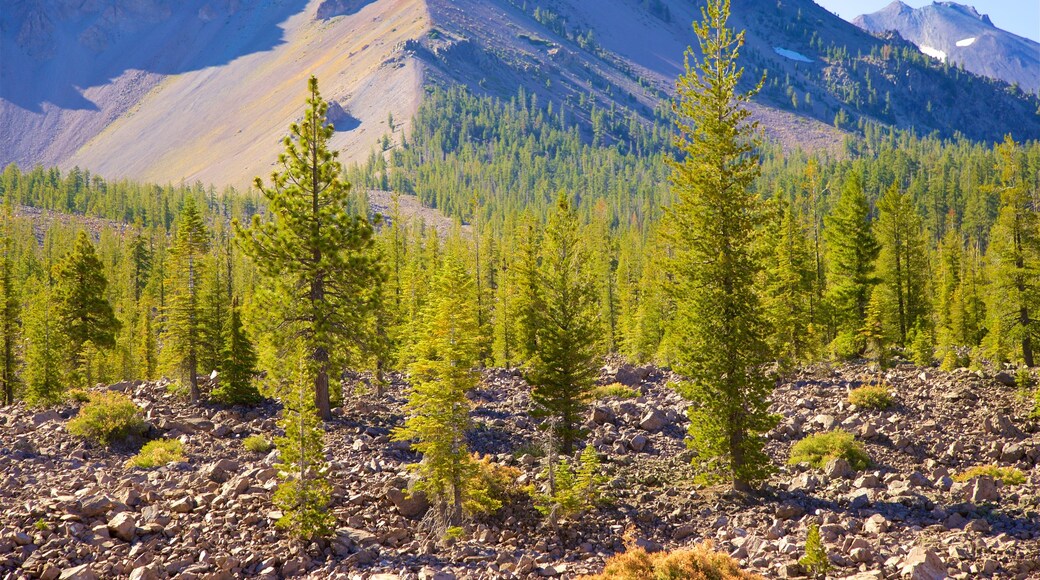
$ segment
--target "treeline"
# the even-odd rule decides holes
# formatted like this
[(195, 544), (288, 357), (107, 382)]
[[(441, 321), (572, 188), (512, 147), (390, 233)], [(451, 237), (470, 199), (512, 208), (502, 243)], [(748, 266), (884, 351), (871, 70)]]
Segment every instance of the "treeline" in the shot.
[[(794, 363), (830, 356), (856, 356), (867, 351), (866, 324), (872, 324), (883, 346), (877, 355), (917, 344), (920, 362), (934, 358), (948, 365), (1025, 360), (1020, 335), (1040, 332), (1032, 320), (1039, 305), (1032, 289), (1037, 260), (1035, 215), (1040, 205), (1040, 144), (1006, 142), (993, 146), (957, 139), (922, 138), (869, 126), (863, 139), (850, 139), (842, 155), (834, 157), (782, 151), (770, 144), (759, 147), (763, 169), (751, 188), (770, 202), (760, 229), (762, 261), (770, 265), (759, 290), (775, 310), (776, 342), (794, 343), (784, 357)], [(636, 361), (672, 362), (675, 348), (666, 329), (674, 308), (663, 292), (667, 281), (660, 264), (671, 252), (660, 238), (659, 217), (672, 202), (667, 182), (670, 131), (658, 126), (631, 130), (640, 145), (593, 146), (559, 116), (519, 97), (508, 102), (473, 96), (455, 89), (434, 92), (419, 110), (410, 136), (393, 149), (385, 166), (373, 163), (353, 169), (353, 180), (377, 188), (384, 177), (395, 190), (418, 194), (424, 202), (471, 224), (471, 268), (482, 276), (480, 307), (488, 338), (485, 360), (497, 364), (517, 364), (509, 337), (516, 335), (508, 306), (519, 291), (513, 274), (522, 263), (559, 191), (566, 191), (575, 206), (592, 254), (590, 275), (596, 284), (605, 345)], [(394, 260), (413, 260), (426, 249), (419, 233), (394, 231)], [(1014, 285), (1030, 313), (1024, 322), (1012, 322), (1007, 310), (1007, 276), (1023, 279)], [(395, 264), (394, 272), (414, 271)]]
[[(234, 312), (251, 298), (255, 268), (233, 249), (230, 218), (249, 217), (255, 210), (255, 197), (228, 190), (219, 195), (198, 185), (160, 188), (128, 182), (110, 183), (75, 169), (64, 175), (58, 170), (37, 168), (25, 173), (12, 165), (3, 172), (0, 189), (5, 202), (0, 230), (3, 318), (0, 324), (4, 349), (3, 390), (7, 403), (19, 397), (40, 405), (59, 403), (71, 390), (124, 380), (152, 379), (163, 375), (190, 380), (184, 357), (189, 349), (199, 369), (234, 372), (226, 351), (246, 335)], [(22, 216), (16, 208), (25, 205), (71, 214), (68, 219)], [(110, 220), (77, 220), (76, 214), (106, 218)]]

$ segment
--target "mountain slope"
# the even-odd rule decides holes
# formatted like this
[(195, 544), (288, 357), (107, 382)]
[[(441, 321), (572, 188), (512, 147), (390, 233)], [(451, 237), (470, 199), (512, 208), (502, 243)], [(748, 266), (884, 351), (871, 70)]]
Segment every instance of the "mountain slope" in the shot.
[[(368, 151), (385, 131), (388, 113), (406, 123), (417, 105), (422, 72), (412, 61), (393, 62), (391, 58), (403, 40), (420, 34), (429, 21), (424, 4), (417, 0), (383, 0), (379, 2), (352, 2), (284, 0), (280, 2), (240, 3), (236, 1), (111, 0), (93, 5), (73, 2), (22, 2), (3, 14), (2, 79), (0, 88), (0, 162), (87, 167), (103, 175), (161, 182), (186, 180), (242, 186), (256, 175), (266, 176), (273, 167), (287, 125), (300, 117), (306, 77), (318, 74), (324, 97), (337, 102), (349, 113), (336, 120), (341, 129), (332, 145), (350, 151)], [(39, 79), (39, 83), (18, 82), (25, 78)], [(319, 9), (330, 19), (318, 18)]]
[(1036, 93), (1040, 88), (1040, 43), (997, 28), (987, 16), (979, 13), (973, 7), (950, 2), (937, 2), (915, 9), (897, 0), (876, 13), (858, 16), (853, 23), (874, 34), (893, 30), (919, 47), (924, 53), (944, 61), (963, 66), (968, 71), (1012, 84), (1016, 83), (1029, 92)]
[[(682, 0), (306, 0), (248, 3), (231, 0), (19, 0), (0, 13), (0, 164), (80, 166), (113, 178), (126, 177), (157, 182), (195, 181), (240, 187), (272, 171), (288, 124), (300, 117), (306, 76), (317, 74), (339, 130), (332, 142), (346, 160), (364, 160), (390, 130), (405, 132), (430, 83), (465, 86), (476, 92), (509, 99), (522, 91), (565, 112), (590, 141), (608, 145), (623, 136), (604, 131), (604, 118), (646, 123), (663, 119), (686, 46), (694, 41), (689, 23), (699, 17), (698, 4)], [(938, 65), (899, 38), (876, 38), (806, 0), (734, 0), (731, 25), (748, 30), (744, 52), (747, 86), (767, 75), (753, 111), (768, 136), (790, 147), (839, 148), (846, 132), (860, 130), (860, 121), (995, 141), (1010, 131), (1018, 139), (1040, 138), (1039, 100), (1003, 85)]]

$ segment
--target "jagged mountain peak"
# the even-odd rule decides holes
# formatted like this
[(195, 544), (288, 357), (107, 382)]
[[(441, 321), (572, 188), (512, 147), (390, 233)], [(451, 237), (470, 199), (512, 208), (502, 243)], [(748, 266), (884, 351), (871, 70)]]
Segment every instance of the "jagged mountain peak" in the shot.
[(988, 15), (982, 14), (972, 6), (950, 1), (937, 2), (918, 8), (912, 8), (898, 1), (874, 13), (858, 16), (852, 22), (863, 29), (875, 34), (895, 32), (919, 47), (922, 52), (941, 61), (963, 66), (965, 70), (1012, 84), (1017, 84), (1029, 92), (1040, 91), (1040, 43), (1016, 35), (996, 27)]

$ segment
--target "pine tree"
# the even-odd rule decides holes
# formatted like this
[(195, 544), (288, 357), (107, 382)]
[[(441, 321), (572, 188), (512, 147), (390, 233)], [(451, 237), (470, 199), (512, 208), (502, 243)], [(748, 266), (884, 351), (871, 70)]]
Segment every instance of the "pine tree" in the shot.
[(561, 194), (545, 231), (538, 277), (542, 308), (535, 313), (535, 350), (526, 379), (533, 386), (532, 398), (536, 406), (533, 415), (553, 418), (551, 424), (563, 454), (569, 455), (576, 439), (582, 436), (581, 425), (587, 398), (597, 376), (603, 329), (598, 311), (596, 281), (590, 274), (591, 254), (581, 238), (580, 224), (565, 195)]
[(104, 274), (104, 268), (87, 233), (80, 230), (73, 248), (54, 268), (54, 294), (57, 331), (66, 338), (75, 382), (83, 386), (89, 381), (87, 356), (92, 349), (107, 349), (115, 346), (115, 335), (120, 325), (106, 296), (107, 280)]
[(147, 285), (150, 273), (152, 262), (152, 252), (149, 241), (141, 232), (137, 232), (131, 240), (129, 250), (129, 262), (131, 270), (131, 286), (133, 290), (135, 302), (139, 302), (142, 294)]
[(763, 314), (753, 285), (760, 269), (753, 251), (760, 216), (759, 199), (750, 187), (761, 169), (756, 149), (755, 125), (748, 121), (747, 103), (757, 90), (738, 94), (737, 87), (743, 72), (736, 63), (745, 35), (726, 28), (730, 4), (728, 0), (710, 0), (702, 12), (702, 21), (694, 24), (703, 61), (693, 49), (686, 50), (686, 71), (677, 82), (678, 101), (674, 106), (679, 134), (675, 142), (683, 157), (672, 162), (671, 184), (676, 200), (667, 211), (664, 226), (675, 254), (668, 264), (676, 310), (673, 329), (677, 343), (684, 346), (676, 352), (675, 370), (688, 379), (678, 387), (683, 395), (695, 403), (689, 410), (691, 443), (703, 464), (712, 464), (731, 478), (734, 489), (747, 490), (770, 471), (769, 459), (763, 451), (763, 436), (776, 422), (768, 412), (768, 398), (773, 382), (765, 375), (764, 364), (770, 359)]
[(18, 346), (21, 332), (21, 304), (19, 290), (16, 285), (16, 277), (14, 269), (12, 242), (8, 224), (10, 217), (9, 211), (5, 208), (3, 231), (0, 235), (0, 380), (3, 384), (4, 399), (6, 404), (14, 403), (16, 390), (21, 381), (19, 374)]
[(826, 226), (824, 233), (827, 249), (829, 285), (826, 294), (831, 313), (833, 330), (837, 337), (831, 348), (840, 356), (845, 357), (862, 353), (863, 343), (856, 337), (864, 322), (872, 288), (876, 283), (873, 268), (879, 249), (871, 229), (869, 204), (861, 186), (861, 178), (856, 174), (850, 174), (845, 181), (840, 198), (832, 213), (825, 218)]
[(825, 549), (822, 544), (818, 524), (812, 524), (809, 528), (805, 548), (805, 554), (798, 562), (807, 569), (812, 576), (819, 578), (824, 577), (831, 567), (830, 560)]
[(254, 404), (259, 402), (262, 398), (255, 384), (257, 372), (258, 357), (252, 343), (246, 334), (242, 324), (239, 305), (236, 298), (231, 305), (229, 318), (225, 327), (218, 385), (213, 392), (214, 398), (227, 404)]
[(898, 331), (897, 343), (902, 346), (908, 345), (908, 336), (913, 329), (926, 323), (928, 308), (926, 300), (926, 288), (928, 261), (918, 212), (909, 194), (900, 190), (894, 183), (880, 198), (877, 205), (879, 214), (875, 227), (880, 248), (877, 267), (881, 283), (887, 290), (888, 295), (894, 297), (896, 318), (894, 328)]
[(283, 410), (279, 425), (286, 435), (275, 440), (279, 453), (278, 467), (282, 479), (272, 499), (283, 513), (276, 525), (303, 539), (312, 539), (329, 535), (334, 528), (334, 519), (328, 508), (333, 488), (327, 480), (328, 467), (324, 452), (323, 431), (309, 387), (316, 370), (312, 368), (318, 364), (312, 358), (301, 353), (285, 353), (296, 362), (285, 379), (275, 379), (277, 391), (283, 405)]
[(517, 331), (516, 345), (517, 361), (527, 363), (537, 354), (537, 333), (539, 325), (539, 316), (544, 307), (539, 276), (539, 248), (542, 243), (542, 233), (529, 215), (524, 215), (518, 233), (520, 242), (512, 269), (512, 285), (516, 288), (515, 309), (515, 320)]
[(1021, 153), (1019, 147), (1009, 136), (997, 147), (1000, 197), (1000, 206), (997, 219), (991, 230), (988, 254), (991, 282), (987, 307), (990, 318), (987, 340), (989, 354), (999, 360), (1009, 358), (1018, 359), (1030, 367), (1034, 366), (1033, 339), (1040, 331), (1036, 316), (1040, 301), (1040, 236), (1037, 215), (1021, 178)]
[(812, 307), (814, 300), (813, 278), (815, 270), (808, 239), (791, 203), (778, 196), (773, 203), (771, 224), (764, 239), (767, 243), (765, 249), (767, 267), (764, 273), (764, 306), (767, 318), (773, 330), (770, 341), (770, 348), (786, 366), (810, 359), (815, 351), (815, 330), (812, 323)]
[(164, 354), (185, 382), (189, 384), (191, 403), (197, 403), (201, 396), (198, 381), (198, 367), (203, 346), (203, 329), (205, 321), (202, 299), (207, 266), (205, 258), (209, 247), (209, 233), (193, 197), (187, 197), (182, 209), (170, 253), (169, 275), (165, 335)]
[(464, 504), (468, 498), (476, 468), (475, 461), (467, 450), (465, 434), (470, 424), (466, 392), (476, 386), (480, 375), (474, 370), (479, 361), (479, 347), (478, 322), (475, 311), (475, 283), (457, 257), (449, 255), (445, 259), (435, 282), (432, 296), (422, 315), (422, 335), (415, 345), (409, 372), (412, 387), (407, 405), (410, 415), (403, 426), (395, 431), (394, 438), (400, 441), (413, 441), (412, 447), (423, 455), (422, 461), (414, 467), (419, 479), (416, 488), (426, 493), (434, 505), (437, 531), (442, 537), (462, 521)]
[(57, 328), (54, 318), (54, 306), (50, 286), (46, 280), (37, 279), (33, 281), (38, 289), (26, 312), (25, 329), (26, 401), (32, 405), (46, 406), (60, 403), (65, 395), (65, 383), (62, 371), (62, 359), (65, 349), (64, 338)]
[(308, 84), (309, 98), (304, 120), (290, 127), (291, 135), (284, 139), (285, 152), (278, 159), (285, 170), (272, 174), (272, 186), (266, 188), (258, 177), (255, 184), (268, 201), (271, 220), (262, 223), (257, 215), (249, 228), (236, 227), (237, 236), (245, 253), (252, 258), (267, 281), (260, 306), (271, 313), (277, 343), (284, 346), (301, 340), (313, 361), (315, 402), (321, 419), (328, 420), (332, 418), (329, 378), (358, 355), (366, 346), (372, 326), (368, 321), (375, 309), (376, 286), (383, 283), (385, 276), (375, 258), (372, 228), (365, 216), (349, 213), (350, 185), (341, 178), (342, 168), (335, 153), (327, 147), (335, 129), (325, 121), (328, 105), (319, 94), (317, 78), (311, 77)]

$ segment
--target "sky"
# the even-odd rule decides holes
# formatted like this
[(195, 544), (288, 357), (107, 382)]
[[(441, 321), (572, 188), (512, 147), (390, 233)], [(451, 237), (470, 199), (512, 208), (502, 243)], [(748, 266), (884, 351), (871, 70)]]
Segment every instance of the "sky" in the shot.
[[(979, 13), (988, 14), (995, 26), (1033, 40), (1040, 41), (1040, 2), (1036, 0), (956, 0), (960, 3), (974, 6)], [(890, 4), (894, 0), (814, 0), (820, 5), (847, 20), (851, 20), (861, 14), (874, 12)], [(917, 8), (931, 3), (931, 0), (902, 0), (905, 4)]]

